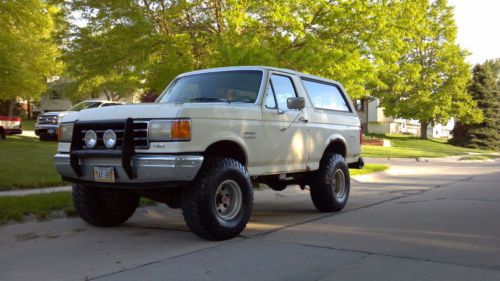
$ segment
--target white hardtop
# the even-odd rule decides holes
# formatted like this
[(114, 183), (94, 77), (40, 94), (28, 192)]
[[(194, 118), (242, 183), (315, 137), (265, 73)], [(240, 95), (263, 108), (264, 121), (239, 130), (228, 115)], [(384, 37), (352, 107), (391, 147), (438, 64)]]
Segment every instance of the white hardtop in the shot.
[(230, 67), (225, 67), (211, 68), (199, 70), (192, 71), (180, 74), (176, 78), (182, 77), (199, 74), (208, 73), (230, 71), (242, 71), (246, 70), (269, 71), (273, 71), (285, 73), (298, 76), (304, 78), (315, 80), (322, 81), (339, 85), (342, 85), (337, 81), (317, 76), (296, 71), (289, 69), (281, 68), (266, 66), (232, 66)]

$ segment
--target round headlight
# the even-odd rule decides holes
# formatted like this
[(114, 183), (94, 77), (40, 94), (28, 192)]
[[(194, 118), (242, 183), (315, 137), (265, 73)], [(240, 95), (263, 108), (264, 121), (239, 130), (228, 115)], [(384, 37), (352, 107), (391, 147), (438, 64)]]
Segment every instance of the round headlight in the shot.
[(96, 132), (92, 130), (88, 130), (85, 134), (85, 143), (88, 148), (93, 148), (96, 146), (97, 142), (97, 136)]
[(108, 148), (112, 148), (116, 145), (117, 139), (116, 133), (113, 130), (109, 129), (105, 131), (103, 135), (103, 141), (106, 147)]

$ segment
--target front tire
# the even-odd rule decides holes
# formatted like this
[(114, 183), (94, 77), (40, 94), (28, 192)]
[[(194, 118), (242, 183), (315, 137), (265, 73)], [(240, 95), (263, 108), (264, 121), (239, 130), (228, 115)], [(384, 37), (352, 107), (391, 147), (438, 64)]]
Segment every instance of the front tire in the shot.
[(245, 167), (239, 162), (233, 159), (227, 158), (215, 158), (206, 160), (199, 173), (188, 189), (183, 194), (182, 198), (183, 214), (187, 225), (192, 232), (203, 239), (219, 241), (233, 238), (243, 231), (250, 218), (252, 210), (253, 198), (253, 191), (249, 175)]
[(106, 189), (102, 189), (94, 187), (75, 184), (72, 191), (73, 203), (78, 214), (85, 221), (93, 225), (107, 227), (120, 225), (129, 219), (135, 211), (139, 202), (139, 198), (137, 195), (125, 190)]
[(347, 203), (350, 191), (350, 177), (347, 164), (342, 155), (336, 154), (331, 155), (327, 155), (321, 160), (319, 169), (313, 176), (310, 186), (310, 193), (313, 203), (318, 210), (322, 212), (336, 212), (342, 210)]

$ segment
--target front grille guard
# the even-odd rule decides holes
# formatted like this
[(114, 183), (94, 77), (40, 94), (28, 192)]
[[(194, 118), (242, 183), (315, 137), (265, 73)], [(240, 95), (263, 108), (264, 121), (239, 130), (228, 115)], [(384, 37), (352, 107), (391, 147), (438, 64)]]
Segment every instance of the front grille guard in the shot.
[(135, 153), (134, 138), (134, 122), (132, 118), (125, 119), (123, 142), (121, 150), (104, 150), (100, 149), (92, 150), (83, 150), (81, 138), (81, 124), (77, 120), (74, 124), (72, 139), (70, 149), (70, 166), (78, 177), (82, 177), (83, 175), (80, 166), (80, 158), (87, 156), (116, 157), (120, 157), (122, 167), (129, 179), (133, 179), (137, 177), (133, 171), (132, 166), (132, 158)]

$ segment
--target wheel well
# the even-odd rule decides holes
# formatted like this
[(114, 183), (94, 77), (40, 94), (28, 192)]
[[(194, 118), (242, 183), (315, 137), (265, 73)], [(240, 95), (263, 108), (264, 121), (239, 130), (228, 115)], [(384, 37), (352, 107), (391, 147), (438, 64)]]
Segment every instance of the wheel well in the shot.
[(220, 141), (210, 145), (204, 152), (204, 156), (221, 157), (225, 157), (234, 159), (246, 166), (247, 162), (246, 154), (239, 144), (235, 142), (231, 141)]
[(341, 140), (340, 139), (336, 139), (330, 142), (330, 143), (325, 150), (323, 154), (323, 158), (325, 155), (334, 154), (339, 154), (346, 158), (346, 147), (345, 143)]

